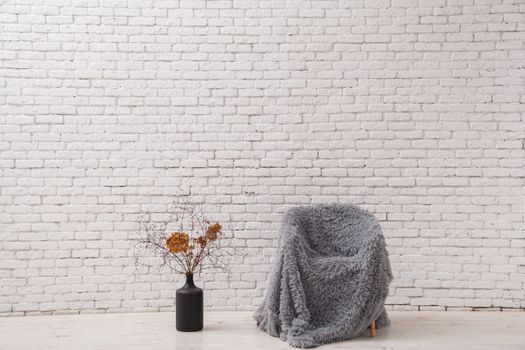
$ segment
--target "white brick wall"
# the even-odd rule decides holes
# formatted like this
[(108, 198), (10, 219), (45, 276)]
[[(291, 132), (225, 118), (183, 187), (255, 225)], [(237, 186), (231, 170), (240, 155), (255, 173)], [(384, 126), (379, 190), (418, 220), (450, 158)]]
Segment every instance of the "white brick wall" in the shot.
[(524, 158), (525, 104), (525, 2), (518, 0), (396, 0), (372, 1), (350, 0), (291, 1), (245, 0), (122, 0), (109, 1), (42, 0), (2, 0), (0, 10), (0, 314), (149, 310), (172, 308), (174, 291), (182, 282), (168, 273), (135, 273), (129, 238), (141, 208), (162, 213), (179, 187), (189, 188), (206, 201), (213, 218), (232, 223), (237, 230), (236, 243), (246, 248), (247, 256), (234, 265), (230, 282), (221, 274), (202, 275), (207, 308), (250, 309), (259, 304), (268, 281), (280, 216), (291, 205), (336, 201), (354, 203), (370, 209), (381, 221), (388, 241), (395, 278), (388, 303), (397, 308), (476, 307), (525, 308)]

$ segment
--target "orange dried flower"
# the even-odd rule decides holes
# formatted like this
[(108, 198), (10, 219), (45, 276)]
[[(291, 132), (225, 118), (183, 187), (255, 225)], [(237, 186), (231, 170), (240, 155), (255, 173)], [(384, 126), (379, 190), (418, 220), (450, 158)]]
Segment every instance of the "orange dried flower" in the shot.
[(183, 232), (174, 232), (170, 238), (168, 239), (166, 244), (168, 248), (171, 253), (176, 253), (187, 252), (189, 247), (189, 235)]
[(206, 237), (202, 236), (199, 236), (195, 241), (200, 245), (201, 249), (205, 247), (207, 243), (207, 241)]
[(222, 225), (218, 223), (216, 223), (207, 227), (206, 233), (206, 237), (211, 241), (212, 241), (216, 240), (219, 233), (221, 233), (222, 227)]

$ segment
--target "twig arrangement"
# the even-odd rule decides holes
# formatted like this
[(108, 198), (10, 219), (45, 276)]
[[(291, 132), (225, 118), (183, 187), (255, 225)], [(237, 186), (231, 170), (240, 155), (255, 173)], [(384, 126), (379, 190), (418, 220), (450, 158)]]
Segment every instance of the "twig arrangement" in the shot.
[(206, 269), (217, 269), (228, 272), (229, 263), (234, 251), (231, 245), (231, 239), (224, 234), (222, 225), (217, 222), (211, 222), (204, 214), (201, 205), (193, 204), (189, 196), (176, 196), (174, 204), (169, 208), (167, 218), (154, 220), (150, 212), (144, 212), (139, 215), (138, 222), (139, 226), (138, 237), (138, 245), (142, 248), (161, 258), (160, 267), (166, 267), (177, 273), (188, 275), (201, 272)]

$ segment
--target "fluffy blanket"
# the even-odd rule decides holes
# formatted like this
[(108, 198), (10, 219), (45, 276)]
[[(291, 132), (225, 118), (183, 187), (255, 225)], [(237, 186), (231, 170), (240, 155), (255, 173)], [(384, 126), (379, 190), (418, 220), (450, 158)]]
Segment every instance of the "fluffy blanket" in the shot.
[(379, 224), (370, 212), (351, 205), (334, 204), (291, 208), (284, 216), (280, 233), (278, 253), (275, 266), (265, 300), (254, 315), (259, 328), (295, 347), (305, 348), (318, 346), (325, 343), (345, 340), (363, 333), (374, 319), (378, 328), (388, 325), (389, 321), (384, 305), (392, 275), (384, 238)]

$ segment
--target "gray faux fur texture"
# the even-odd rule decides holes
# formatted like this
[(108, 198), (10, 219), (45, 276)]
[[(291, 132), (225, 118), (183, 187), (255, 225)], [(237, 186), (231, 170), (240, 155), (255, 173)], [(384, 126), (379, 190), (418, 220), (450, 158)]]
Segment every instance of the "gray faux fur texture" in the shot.
[(350, 339), (365, 331), (373, 319), (379, 328), (390, 324), (384, 305), (392, 275), (384, 238), (378, 221), (367, 211), (351, 205), (343, 204), (334, 204), (291, 208), (285, 215), (282, 222), (276, 262), (265, 300), (254, 315), (259, 328), (295, 347), (305, 348), (318, 346), (322, 344)]

